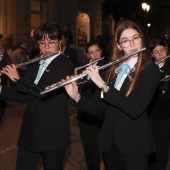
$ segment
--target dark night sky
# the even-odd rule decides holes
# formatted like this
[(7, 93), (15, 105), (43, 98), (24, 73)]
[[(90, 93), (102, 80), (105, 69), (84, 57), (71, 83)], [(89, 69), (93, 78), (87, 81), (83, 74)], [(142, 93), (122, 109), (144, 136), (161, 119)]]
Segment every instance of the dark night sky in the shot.
[(137, 20), (141, 19), (142, 15), (144, 14), (142, 9), (141, 7), (141, 3), (146, 2), (146, 3), (150, 3), (149, 1), (135, 0), (105, 0), (105, 2), (103, 6), (104, 12), (104, 16), (102, 17), (107, 17), (108, 14), (112, 14), (114, 19), (119, 20), (120, 17), (129, 18), (134, 18), (132, 19)]
[(133, 20), (141, 20), (143, 19), (145, 14), (143, 10), (142, 9), (141, 4), (144, 2), (148, 3), (151, 7), (151, 8), (147, 15), (148, 15), (148, 19), (150, 14), (151, 16), (152, 14), (153, 13), (155, 8), (164, 7), (162, 6), (167, 7), (167, 4), (169, 4), (169, 9), (170, 7), (170, 0), (105, 0), (103, 7), (103, 16), (104, 18), (108, 16), (108, 14), (112, 14), (114, 19), (117, 21), (120, 17), (124, 17), (126, 20), (127, 18), (129, 19), (133, 18)]

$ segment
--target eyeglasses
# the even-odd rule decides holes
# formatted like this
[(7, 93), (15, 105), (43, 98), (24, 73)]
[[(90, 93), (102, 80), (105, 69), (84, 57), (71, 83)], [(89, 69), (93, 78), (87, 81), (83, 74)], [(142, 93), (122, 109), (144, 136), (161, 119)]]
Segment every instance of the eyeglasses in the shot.
[(50, 48), (54, 48), (56, 44), (58, 41), (51, 41), (47, 43), (39, 42), (38, 43), (39, 47), (41, 48), (45, 48), (46, 46), (46, 45)]
[(126, 48), (130, 46), (132, 41), (133, 43), (133, 44), (137, 45), (141, 43), (142, 37), (138, 36), (136, 36), (131, 40), (127, 40), (129, 39), (124, 40), (118, 44), (122, 44), (123, 47)]
[(151, 52), (155, 55), (156, 55), (160, 53), (162, 53), (167, 50), (166, 49), (165, 47), (164, 47), (159, 50), (155, 50)]

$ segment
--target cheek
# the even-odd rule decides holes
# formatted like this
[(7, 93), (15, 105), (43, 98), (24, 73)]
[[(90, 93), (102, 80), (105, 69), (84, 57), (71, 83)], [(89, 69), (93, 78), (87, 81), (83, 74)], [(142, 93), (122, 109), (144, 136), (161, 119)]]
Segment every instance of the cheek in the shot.
[(165, 51), (164, 54), (165, 58), (167, 55), (167, 51)]
[(60, 50), (59, 46), (57, 46), (55, 47), (50, 49), (51, 52), (53, 53)]

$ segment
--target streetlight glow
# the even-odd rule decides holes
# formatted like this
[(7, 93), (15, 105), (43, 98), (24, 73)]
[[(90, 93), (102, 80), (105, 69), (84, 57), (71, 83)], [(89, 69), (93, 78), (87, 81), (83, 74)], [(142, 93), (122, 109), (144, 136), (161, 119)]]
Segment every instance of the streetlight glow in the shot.
[(151, 27), (151, 23), (147, 23), (147, 27)]
[(146, 3), (142, 3), (141, 5), (143, 10), (147, 12), (150, 10), (150, 5), (149, 5)]

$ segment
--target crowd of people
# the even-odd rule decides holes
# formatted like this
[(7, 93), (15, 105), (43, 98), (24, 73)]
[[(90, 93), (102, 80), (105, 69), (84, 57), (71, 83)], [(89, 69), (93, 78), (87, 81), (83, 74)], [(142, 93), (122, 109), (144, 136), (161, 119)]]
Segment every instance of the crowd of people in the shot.
[[(0, 67), (1, 71), (0, 100), (0, 119), (2, 119), (7, 101), (25, 102), (26, 106), (21, 127), (18, 143), (18, 149), (16, 166), (16, 170), (31, 170), (36, 169), (41, 158), (43, 159), (44, 170), (62, 170), (65, 152), (70, 141), (68, 102), (78, 109), (78, 113), (77, 118), (79, 122), (80, 136), (82, 141), (86, 162), (87, 170), (100, 170), (101, 161), (103, 161), (106, 170), (166, 170), (168, 158), (170, 139), (169, 131), (170, 129), (170, 111), (168, 106), (170, 101), (170, 63), (168, 46), (164, 39), (153, 39), (146, 44), (141, 28), (136, 23), (126, 20), (117, 26), (114, 37), (106, 37), (105, 41), (99, 36), (87, 42), (84, 48), (88, 60), (85, 64), (97, 61), (95, 64), (89, 64), (86, 68), (75, 70), (80, 63), (78, 62), (76, 49), (73, 42), (73, 36), (67, 25), (64, 25), (63, 32), (55, 23), (45, 23), (39, 26), (35, 34), (33, 48), (28, 47), (28, 44), (23, 42), (13, 52), (6, 48), (5, 41), (2, 36), (0, 43)], [(67, 78), (69, 80), (81, 73), (88, 74), (85, 78), (69, 84), (44, 96), (40, 96), (40, 90), (63, 79)], [(23, 68), (24, 74), (15, 68), (17, 64), (27, 61), (41, 54), (44, 57), (54, 53), (55, 54), (33, 63)], [(102, 70), (98, 68), (108, 63), (114, 63)], [(8, 83), (8, 77), (16, 86), (10, 87)], [(139, 51), (147, 47), (146, 51)], [(115, 59), (118, 63), (114, 64)]]

